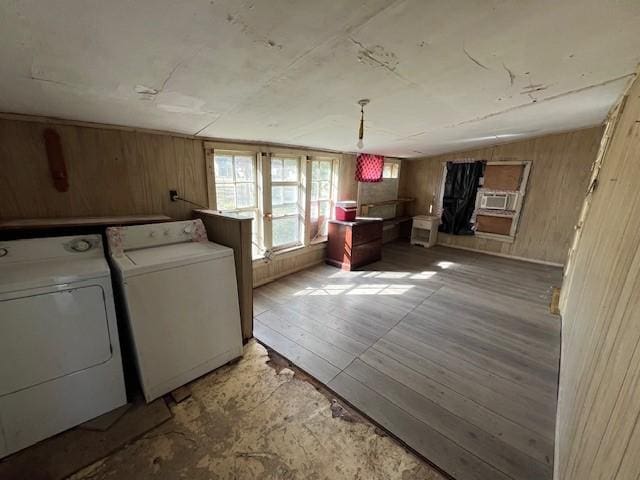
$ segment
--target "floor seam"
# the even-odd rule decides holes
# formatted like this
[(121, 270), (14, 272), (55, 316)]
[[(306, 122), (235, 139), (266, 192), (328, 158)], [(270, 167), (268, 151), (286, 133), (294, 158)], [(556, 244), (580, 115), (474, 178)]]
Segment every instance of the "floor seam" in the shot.
[(408, 312), (404, 315), (390, 328), (380, 337), (365, 350), (356, 356), (354, 358), (342, 371), (346, 370), (347, 368), (351, 366), (356, 359), (358, 359), (365, 354), (371, 349), (383, 338), (392, 330), (398, 325), (409, 315), (413, 312), (436, 293), (444, 286), (442, 285), (434, 290), (426, 297), (422, 301), (416, 305)]

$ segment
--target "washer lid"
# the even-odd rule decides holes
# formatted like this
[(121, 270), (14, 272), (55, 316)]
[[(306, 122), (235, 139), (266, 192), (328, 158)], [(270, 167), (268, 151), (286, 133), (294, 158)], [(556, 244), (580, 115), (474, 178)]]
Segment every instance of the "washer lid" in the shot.
[(112, 257), (119, 269), (126, 275), (133, 275), (200, 262), (233, 255), (233, 249), (211, 242), (187, 242), (126, 251), (121, 257)]

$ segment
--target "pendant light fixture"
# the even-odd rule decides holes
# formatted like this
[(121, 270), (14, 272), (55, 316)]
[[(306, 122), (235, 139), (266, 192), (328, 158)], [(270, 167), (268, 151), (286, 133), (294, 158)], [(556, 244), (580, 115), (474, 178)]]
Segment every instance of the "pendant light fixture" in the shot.
[(358, 101), (358, 103), (361, 107), (361, 116), (359, 128), (359, 133), (357, 145), (358, 149), (362, 149), (364, 146), (363, 140), (364, 130), (364, 106), (365, 106), (371, 101), (368, 99), (362, 99)]

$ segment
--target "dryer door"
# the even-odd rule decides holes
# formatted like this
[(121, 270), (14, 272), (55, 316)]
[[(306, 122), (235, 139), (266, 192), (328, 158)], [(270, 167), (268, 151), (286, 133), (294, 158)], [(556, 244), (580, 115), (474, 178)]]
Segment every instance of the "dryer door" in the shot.
[(0, 396), (17, 391), (106, 362), (112, 356), (105, 305), (104, 292), (100, 286), (94, 285), (85, 287), (67, 289), (20, 297), (0, 299), (0, 350), (2, 357), (0, 364)]

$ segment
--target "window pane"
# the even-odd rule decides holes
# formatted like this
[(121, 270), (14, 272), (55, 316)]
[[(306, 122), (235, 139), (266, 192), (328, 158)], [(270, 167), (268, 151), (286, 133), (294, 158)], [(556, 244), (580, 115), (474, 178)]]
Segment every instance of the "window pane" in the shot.
[(323, 202), (319, 202), (319, 214), (328, 218), (330, 214), (330, 203), (329, 201), (325, 201)]
[(281, 159), (273, 158), (271, 160), (271, 173), (272, 181), (283, 181), (283, 162)]
[(235, 156), (235, 166), (236, 182), (252, 182), (255, 180), (254, 167), (254, 162), (252, 157), (248, 156)]
[(397, 164), (393, 164), (392, 171), (392, 178), (398, 178), (399, 169), (399, 165)]
[(274, 206), (272, 214), (275, 218), (280, 216), (298, 214), (298, 208), (297, 204), (283, 204), (285, 205)]
[(252, 218), (252, 226), (251, 224), (252, 232), (252, 254), (253, 258), (257, 258), (260, 254), (259, 241), (258, 229), (257, 218), (257, 210), (250, 210), (248, 211), (244, 211), (238, 212), (238, 216), (244, 218)]
[(330, 197), (330, 183), (327, 181), (321, 181), (320, 184), (319, 199), (324, 200), (328, 200)]
[(217, 210), (232, 210), (236, 208), (235, 201), (235, 188), (233, 184), (216, 184), (216, 192)]
[(283, 203), (297, 203), (298, 199), (298, 187), (296, 186), (285, 186), (281, 187), (283, 190)]
[(298, 242), (298, 233), (299, 229), (298, 222), (299, 221), (297, 216), (294, 217), (289, 217), (278, 219), (274, 219), (272, 223), (273, 241), (273, 246), (279, 246)]
[(315, 181), (313, 181), (311, 185), (311, 201), (315, 201), (318, 200), (319, 192), (319, 183)]
[(330, 201), (322, 201), (320, 202), (313, 202), (310, 206), (310, 217), (312, 225), (315, 224), (311, 231), (312, 233), (312, 240), (316, 240), (319, 238), (326, 237), (330, 207)]
[(242, 208), (253, 207), (256, 205), (255, 198), (255, 189), (253, 183), (237, 183), (236, 186), (236, 208)]
[(318, 225), (318, 236), (323, 237), (327, 237), (328, 227), (328, 219), (325, 217)]
[(274, 206), (281, 205), (283, 202), (283, 188), (285, 187), (279, 186), (273, 186), (272, 189), (272, 205)]
[(392, 164), (384, 162), (383, 173), (383, 178), (391, 178), (392, 172)]
[(232, 183), (234, 179), (233, 176), (233, 161), (231, 156), (219, 155), (214, 155), (214, 167), (215, 183)]
[(327, 230), (328, 224), (327, 220), (329, 220), (329, 202), (320, 202), (319, 208), (320, 210), (320, 217), (322, 217), (322, 223), (318, 217), (319, 224), (318, 225), (318, 236), (327, 236)]
[(331, 162), (329, 161), (322, 161), (324, 162), (320, 162), (320, 180), (326, 180), (326, 181), (330, 180), (331, 174)]
[(298, 181), (298, 159), (284, 159), (284, 166), (283, 171), (284, 181)]

